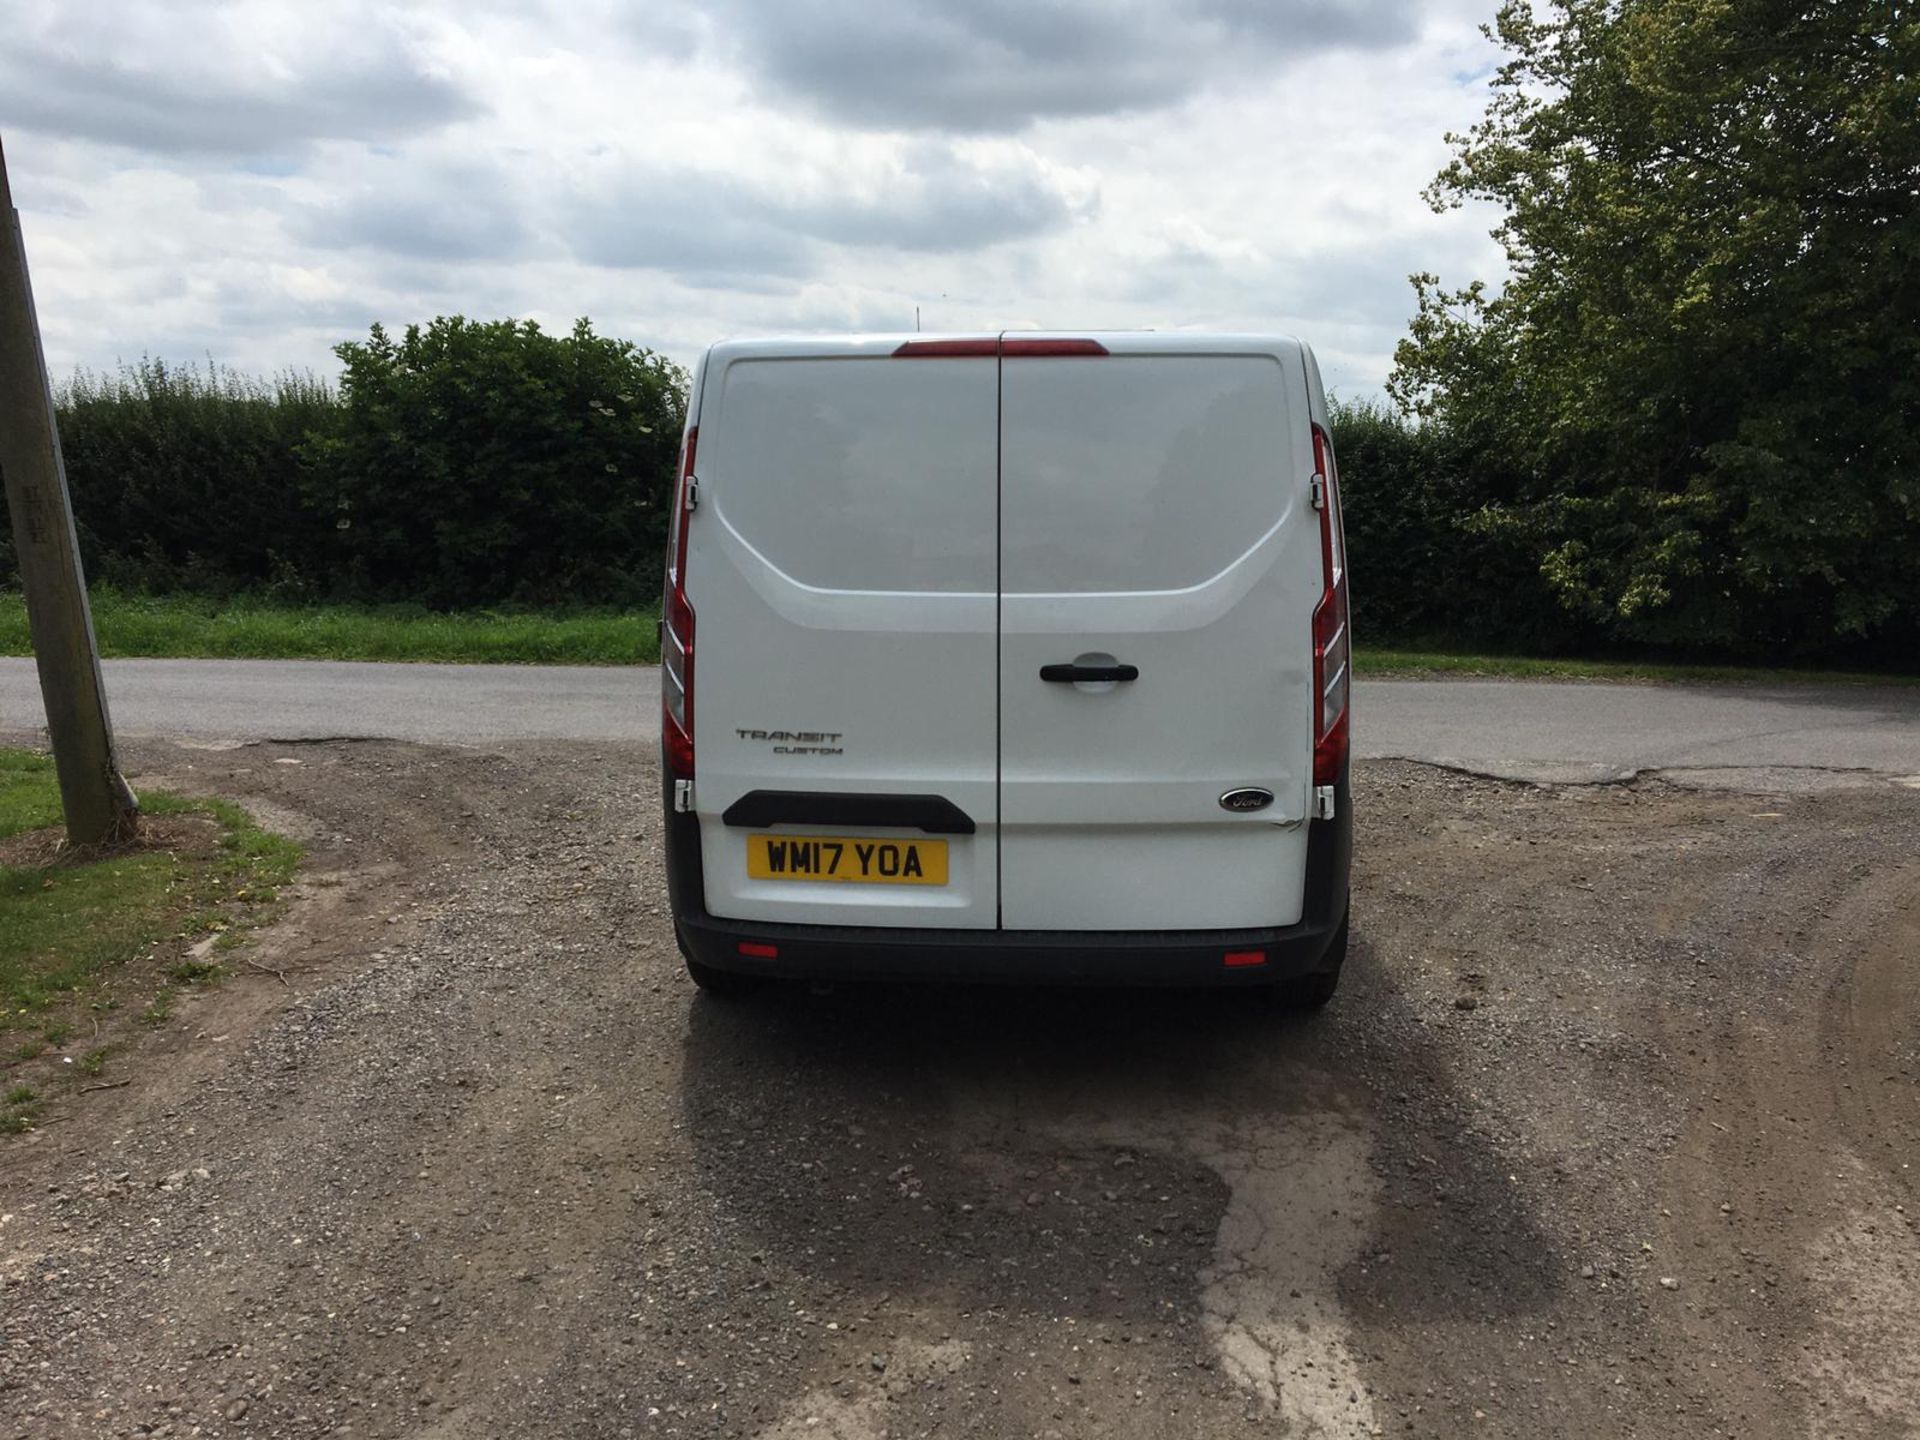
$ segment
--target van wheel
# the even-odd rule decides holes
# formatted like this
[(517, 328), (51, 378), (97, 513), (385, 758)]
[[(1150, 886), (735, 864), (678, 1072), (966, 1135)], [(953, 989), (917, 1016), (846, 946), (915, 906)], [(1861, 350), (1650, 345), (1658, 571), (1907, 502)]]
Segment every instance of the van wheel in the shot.
[(699, 962), (689, 957), (684, 957), (687, 973), (703, 994), (722, 1001), (736, 1001), (748, 998), (762, 991), (766, 983), (763, 977), (719, 969)]
[(1337, 991), (1348, 946), (1350, 911), (1331, 940), (1322, 959), (1324, 969), (1280, 982), (1275, 995), (1285, 1007), (1306, 1011), (1317, 1010), (1329, 1003)]
[(1338, 987), (1340, 976), (1338, 971), (1315, 973), (1290, 979), (1279, 985), (1276, 997), (1285, 1008), (1303, 1011), (1314, 1011), (1323, 1008), (1333, 997)]

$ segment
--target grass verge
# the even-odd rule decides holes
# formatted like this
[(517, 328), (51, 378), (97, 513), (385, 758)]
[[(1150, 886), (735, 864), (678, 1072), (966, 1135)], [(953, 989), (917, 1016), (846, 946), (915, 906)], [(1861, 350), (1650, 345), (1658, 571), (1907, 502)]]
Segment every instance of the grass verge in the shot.
[[(474, 663), (625, 665), (657, 663), (656, 610), (548, 612), (432, 612), (419, 607), (291, 606), (244, 598), (222, 601), (190, 596), (138, 596), (102, 589), (93, 591), (92, 609), (101, 652), (108, 657), (276, 658)], [(24, 603), (18, 594), (0, 595), (0, 654), (31, 654)]]
[[(658, 663), (657, 610), (436, 613), (417, 607), (288, 606), (246, 598), (221, 601), (189, 596), (135, 596), (104, 589), (93, 592), (93, 612), (102, 652), (111, 657), (227, 658), (286, 658), (463, 663), (629, 665)], [(1464, 652), (1431, 646), (1361, 648), (1355, 652), (1355, 673), (1383, 677), (1439, 676), (1712, 683), (1920, 684), (1920, 676), (1619, 659), (1544, 658)], [(24, 607), (18, 594), (0, 595), (0, 654), (30, 654)]]
[(176, 988), (218, 979), (222, 955), (278, 910), (279, 889), (291, 878), (300, 858), (299, 846), (258, 826), (242, 809), (227, 802), (151, 792), (142, 796), (144, 840), (134, 847), (92, 858), (55, 853), (61, 810), (51, 758), (33, 752), (0, 748), (0, 1046), (0, 1077), (6, 1098), (0, 1105), (0, 1134), (30, 1129), (49, 1094), (99, 1077), (122, 1044), (112, 1036), (129, 1017), (159, 1025), (171, 1015)]
[(1920, 676), (1880, 673), (1611, 659), (1547, 658), (1477, 654), (1421, 649), (1356, 648), (1355, 674), (1382, 678), (1422, 676), (1740, 684), (1920, 685)]

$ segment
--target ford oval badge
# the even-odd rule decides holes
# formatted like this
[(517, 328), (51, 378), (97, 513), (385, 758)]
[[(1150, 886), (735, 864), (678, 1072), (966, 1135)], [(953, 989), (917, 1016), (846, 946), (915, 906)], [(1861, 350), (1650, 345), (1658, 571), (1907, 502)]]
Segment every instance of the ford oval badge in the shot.
[(1237, 812), (1250, 812), (1264, 809), (1272, 803), (1274, 798), (1272, 792), (1261, 788), (1247, 787), (1228, 791), (1219, 797), (1218, 805), (1227, 810)]

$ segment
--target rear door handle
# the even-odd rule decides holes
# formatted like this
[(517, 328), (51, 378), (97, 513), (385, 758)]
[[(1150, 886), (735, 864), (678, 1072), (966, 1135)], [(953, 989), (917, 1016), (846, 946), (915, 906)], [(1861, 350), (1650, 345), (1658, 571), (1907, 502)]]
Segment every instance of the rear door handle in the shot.
[(1131, 664), (1097, 665), (1085, 665), (1066, 663), (1044, 665), (1039, 672), (1040, 678), (1047, 682), (1069, 683), (1084, 682), (1128, 682), (1138, 679), (1139, 669)]

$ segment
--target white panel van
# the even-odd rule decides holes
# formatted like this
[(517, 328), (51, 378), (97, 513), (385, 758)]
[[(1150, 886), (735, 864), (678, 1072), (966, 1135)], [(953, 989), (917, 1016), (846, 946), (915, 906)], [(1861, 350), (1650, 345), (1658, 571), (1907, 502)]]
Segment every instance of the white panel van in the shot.
[(1300, 341), (1263, 335), (1007, 333), (987, 336), (872, 336), (726, 342), (711, 348), (695, 372), (669, 546), (662, 631), (663, 762), (669, 880), (676, 931), (693, 979), (716, 992), (767, 976), (1267, 986), (1306, 1004), (1330, 998), (1346, 951), (1350, 842), (1347, 594), (1337, 475), (1317, 363)]

